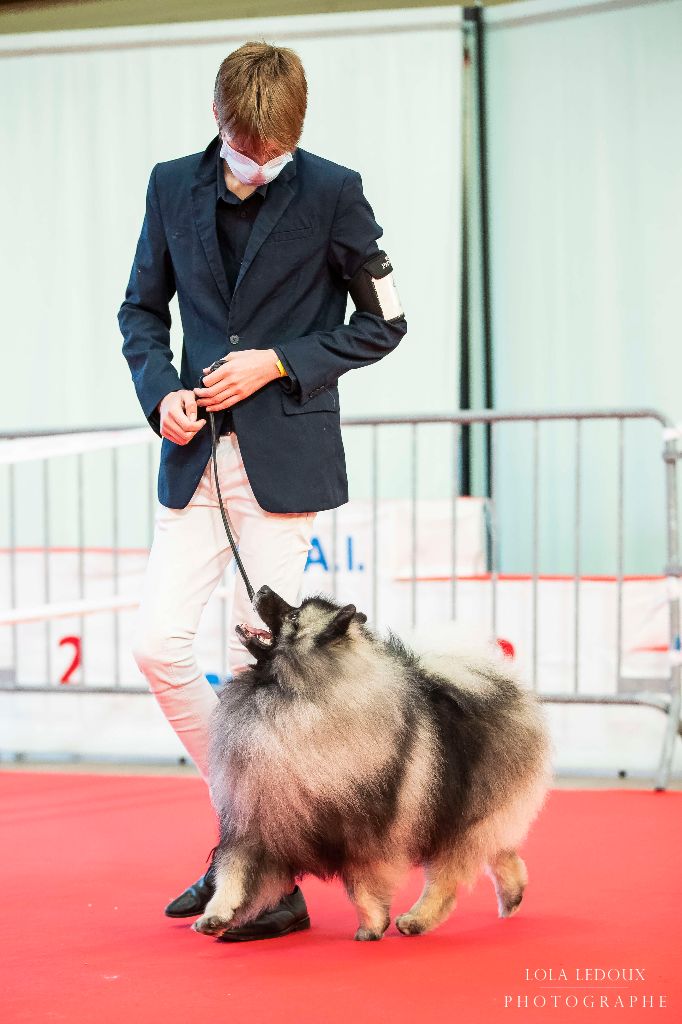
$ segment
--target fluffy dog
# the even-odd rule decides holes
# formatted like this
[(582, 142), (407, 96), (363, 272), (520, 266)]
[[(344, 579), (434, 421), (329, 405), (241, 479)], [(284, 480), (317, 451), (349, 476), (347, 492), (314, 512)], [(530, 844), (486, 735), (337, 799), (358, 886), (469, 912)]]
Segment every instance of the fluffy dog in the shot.
[(541, 703), (516, 678), (509, 662), (491, 646), (418, 654), (389, 630), (385, 639), (371, 630), (363, 613), (318, 594), (293, 607), (264, 585), (252, 603), (268, 630), (237, 627), (239, 637), (258, 662), (221, 688), (211, 724), (210, 793), (219, 818), (215, 893), (193, 929), (215, 937), (271, 908), (306, 873), (325, 879), (340, 877), (358, 914), (357, 940), (379, 940), (389, 925), (393, 891), (409, 867), (423, 866), (426, 881), (419, 900), (394, 922), (405, 936), (433, 930), (451, 914), (461, 883), (471, 888), (483, 870), (493, 879), (501, 918), (519, 909), (528, 875), (518, 850), (546, 797), (551, 780), (551, 746)]

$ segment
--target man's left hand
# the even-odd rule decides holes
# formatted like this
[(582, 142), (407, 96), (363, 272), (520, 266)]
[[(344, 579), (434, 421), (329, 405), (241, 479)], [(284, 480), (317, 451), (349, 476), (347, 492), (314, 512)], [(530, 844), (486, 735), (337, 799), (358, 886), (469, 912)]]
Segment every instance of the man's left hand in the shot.
[(247, 397), (272, 380), (276, 379), (280, 376), (276, 364), (276, 353), (271, 350), (246, 350), (228, 353), (226, 362), (203, 378), (205, 387), (194, 387), (194, 392), (197, 397), (197, 405), (205, 408), (207, 412), (217, 412), (228, 408)]

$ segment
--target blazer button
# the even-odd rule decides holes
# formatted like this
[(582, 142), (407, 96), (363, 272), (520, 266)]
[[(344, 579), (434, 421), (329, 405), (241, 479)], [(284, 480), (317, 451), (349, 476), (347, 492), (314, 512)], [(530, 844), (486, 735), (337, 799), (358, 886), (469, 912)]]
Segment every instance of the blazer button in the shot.
[(239, 335), (233, 334), (235, 335), (231, 335), (229, 339), (232, 344), (235, 345), (239, 343), (240, 339)]

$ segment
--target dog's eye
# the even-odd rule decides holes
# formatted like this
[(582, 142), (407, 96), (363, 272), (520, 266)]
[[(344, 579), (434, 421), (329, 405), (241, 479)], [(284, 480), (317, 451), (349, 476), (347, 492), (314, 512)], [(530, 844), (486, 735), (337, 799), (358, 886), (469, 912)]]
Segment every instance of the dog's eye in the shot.
[(289, 617), (289, 621), (292, 626), (297, 627), (298, 627), (299, 621), (299, 615), (297, 614), (293, 614)]

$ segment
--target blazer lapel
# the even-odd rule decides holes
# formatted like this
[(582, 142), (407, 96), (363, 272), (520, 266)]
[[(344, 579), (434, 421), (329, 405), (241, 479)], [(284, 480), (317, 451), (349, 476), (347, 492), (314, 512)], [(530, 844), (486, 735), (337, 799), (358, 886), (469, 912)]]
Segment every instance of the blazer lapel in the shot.
[(268, 186), (265, 199), (252, 228), (242, 262), (241, 268), (235, 285), (235, 293), (238, 288), (260, 248), (284, 213), (296, 193), (292, 181), (296, 174), (298, 153), (296, 149), (293, 154), (293, 160), (286, 164), (280, 173)]
[(225, 272), (217, 236), (216, 211), (217, 196), (216, 173), (217, 149), (220, 137), (216, 136), (207, 148), (199, 164), (191, 191), (194, 220), (205, 252), (206, 258), (218, 288), (228, 308), (231, 302), (231, 295)]
[[(217, 286), (228, 308), (232, 299), (225, 273), (218, 241), (216, 219), (216, 161), (220, 139), (217, 135), (206, 149), (199, 163), (191, 191), (194, 218), (207, 260)], [(279, 221), (295, 194), (292, 179), (296, 176), (298, 151), (294, 150), (292, 161), (285, 166), (277, 177), (268, 185), (267, 194), (251, 231), (235, 287), (235, 292), (263, 243)]]

